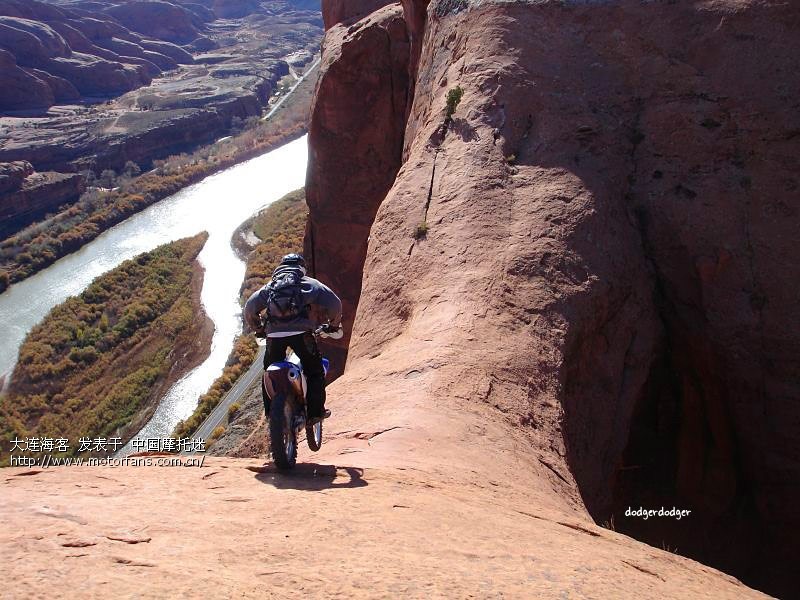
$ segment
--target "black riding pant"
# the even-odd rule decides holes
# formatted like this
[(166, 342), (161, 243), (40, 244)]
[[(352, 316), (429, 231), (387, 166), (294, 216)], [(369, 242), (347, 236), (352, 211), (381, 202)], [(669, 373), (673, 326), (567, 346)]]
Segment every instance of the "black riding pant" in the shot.
[[(325, 390), (325, 376), (320, 352), (313, 334), (307, 333), (292, 336), (275, 338), (267, 338), (264, 365), (265, 370), (272, 363), (285, 360), (287, 348), (292, 348), (301, 361), (307, 384), (307, 396), (308, 414), (309, 418), (315, 418), (321, 416), (324, 406), (326, 397)], [(269, 417), (269, 400), (264, 389), (262, 390), (265, 409), (267, 417)]]

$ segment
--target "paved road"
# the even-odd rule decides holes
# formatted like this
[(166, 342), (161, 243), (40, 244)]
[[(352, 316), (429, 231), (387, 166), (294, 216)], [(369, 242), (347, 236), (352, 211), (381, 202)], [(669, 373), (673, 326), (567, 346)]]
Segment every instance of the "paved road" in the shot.
[(194, 433), (190, 436), (191, 438), (209, 440), (212, 432), (218, 426), (227, 422), (228, 409), (233, 403), (238, 402), (242, 403), (245, 395), (247, 391), (254, 383), (258, 382), (260, 377), (263, 372), (263, 358), (265, 350), (263, 346), (260, 346), (258, 354), (252, 365), (248, 370), (225, 395), (217, 406)]
[(270, 118), (291, 95), (296, 89), (305, 79), (321, 62), (321, 58), (317, 58), (314, 63), (310, 66), (302, 76), (297, 80), (284, 97), (279, 100), (261, 120), (266, 120)]

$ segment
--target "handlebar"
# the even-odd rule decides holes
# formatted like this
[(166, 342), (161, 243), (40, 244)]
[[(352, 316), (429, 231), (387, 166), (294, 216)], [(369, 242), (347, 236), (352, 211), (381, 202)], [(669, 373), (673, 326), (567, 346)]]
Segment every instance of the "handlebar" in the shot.
[(343, 335), (343, 329), (340, 324), (338, 327), (333, 327), (328, 322), (319, 326), (314, 332), (315, 335), (319, 335), (323, 337), (327, 337), (333, 339), (340, 339)]
[[(311, 332), (316, 336), (326, 337), (333, 339), (340, 339), (343, 335), (343, 329), (341, 325), (334, 327), (329, 323), (324, 323)], [(255, 338), (266, 338), (265, 330), (263, 328), (254, 332)]]

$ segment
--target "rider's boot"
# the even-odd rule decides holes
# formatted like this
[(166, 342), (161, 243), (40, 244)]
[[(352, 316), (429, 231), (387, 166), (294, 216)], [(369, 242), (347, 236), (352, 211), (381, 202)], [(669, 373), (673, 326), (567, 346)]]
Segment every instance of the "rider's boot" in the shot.
[(321, 417), (311, 418), (309, 420), (310, 424), (313, 425), (331, 416), (331, 411), (328, 409), (323, 409), (322, 415)]

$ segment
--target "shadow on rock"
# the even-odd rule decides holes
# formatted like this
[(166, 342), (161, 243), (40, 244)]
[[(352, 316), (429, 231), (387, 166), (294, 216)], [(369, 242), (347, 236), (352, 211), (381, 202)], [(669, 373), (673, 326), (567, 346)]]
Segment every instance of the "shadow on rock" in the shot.
[[(271, 464), (260, 467), (246, 467), (257, 474), (256, 479), (260, 482), (271, 485), (279, 489), (292, 489), (308, 491), (319, 491), (327, 489), (364, 487), (369, 484), (363, 477), (363, 469), (351, 467), (338, 467), (334, 465), (322, 465), (314, 463), (301, 463), (290, 471), (282, 472)], [(348, 480), (341, 476), (347, 474)]]

